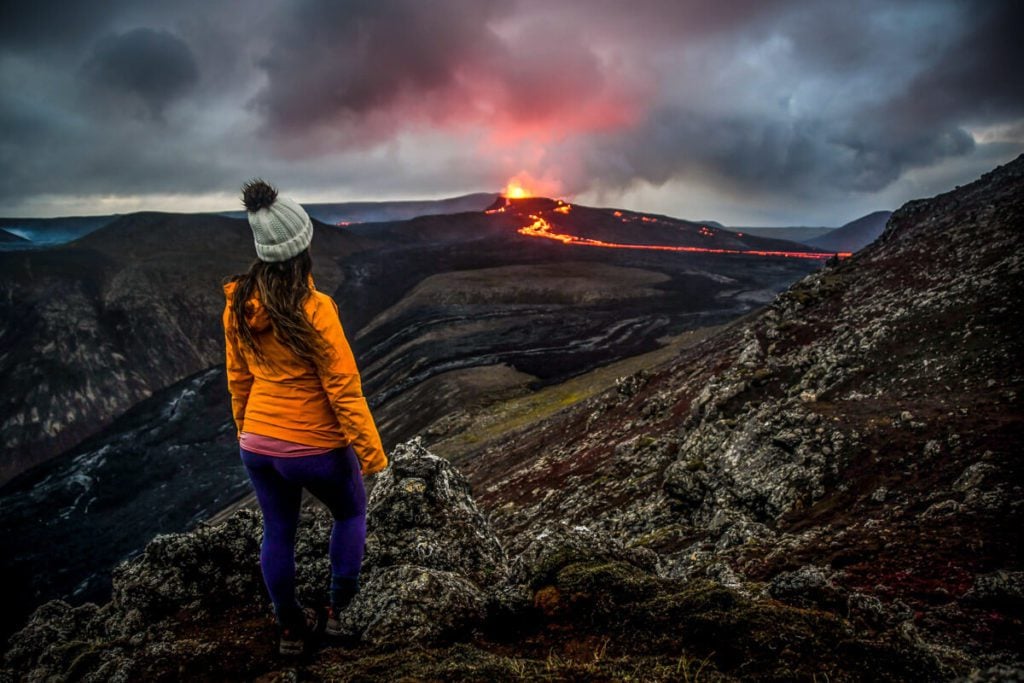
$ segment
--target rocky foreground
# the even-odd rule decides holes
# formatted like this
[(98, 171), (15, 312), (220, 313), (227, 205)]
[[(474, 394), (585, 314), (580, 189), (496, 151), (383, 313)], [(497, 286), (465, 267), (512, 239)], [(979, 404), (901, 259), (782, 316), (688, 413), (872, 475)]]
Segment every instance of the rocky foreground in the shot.
[[(142, 555), (117, 568), (112, 601), (101, 606), (47, 602), (9, 642), (2, 677), (32, 680), (398, 680), (625, 680), (992, 681), (1024, 678), (1024, 597), (1022, 464), (1020, 293), (1024, 290), (1024, 161), (1022, 157), (951, 193), (908, 204), (893, 215), (880, 239), (857, 255), (805, 277), (767, 307), (694, 344), (666, 362), (625, 377), (610, 389), (488, 443), (453, 463), (415, 438), (393, 449), (391, 466), (372, 481), (363, 589), (345, 614), (349, 645), (322, 647), (301, 663), (285, 663), (274, 656), (273, 624), (258, 570), (259, 512), (239, 510), (221, 524), (155, 539)], [(329, 517), (315, 506), (303, 518), (299, 544), (301, 595), (312, 603), (326, 578)]]
[[(488, 521), (472, 500), (465, 478), (447, 461), (430, 453), (416, 439), (396, 447), (391, 466), (380, 475), (371, 494), (363, 588), (344, 616), (352, 645), (324, 648), (296, 666), (280, 662), (273, 654), (273, 632), (258, 569), (259, 513), (241, 509), (223, 523), (190, 533), (158, 536), (140, 557), (118, 568), (112, 601), (100, 607), (90, 603), (73, 608), (61, 601), (48, 602), (12, 640), (4, 674), (35, 680), (217, 680), (285, 677), (296, 669), (311, 679), (507, 679), (515, 677), (731, 680), (828, 676), (830, 680), (905, 678), (934, 680), (949, 672), (939, 655), (918, 639), (906, 621), (885, 629), (886, 611), (866, 600), (862, 616), (880, 620), (869, 629), (820, 608), (792, 606), (767, 596), (760, 597), (715, 578), (683, 579), (670, 576), (663, 558), (649, 549), (627, 547), (608, 535), (583, 526), (555, 525), (530, 539), (525, 550), (510, 562)], [(325, 574), (330, 518), (317, 506), (303, 518), (298, 549), (301, 595), (312, 604)], [(804, 593), (796, 580), (790, 588)]]

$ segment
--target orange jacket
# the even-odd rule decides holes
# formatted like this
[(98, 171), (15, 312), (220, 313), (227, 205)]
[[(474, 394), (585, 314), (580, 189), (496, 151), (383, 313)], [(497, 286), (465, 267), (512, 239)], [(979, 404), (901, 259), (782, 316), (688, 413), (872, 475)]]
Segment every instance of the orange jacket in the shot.
[(227, 379), (238, 436), (244, 431), (314, 446), (339, 447), (351, 444), (360, 461), (363, 475), (382, 471), (388, 463), (376, 426), (361, 388), (361, 381), (353, 355), (342, 328), (336, 303), (329, 295), (316, 291), (311, 275), (308, 280), (311, 293), (304, 306), (306, 315), (331, 348), (327, 370), (321, 376), (312, 365), (301, 360), (274, 337), (269, 317), (256, 294), (246, 303), (247, 318), (264, 353), (273, 364), (259, 363), (251, 352), (241, 346), (230, 305), (237, 283), (230, 282), (223, 286), (226, 298), (223, 320), (225, 334)]

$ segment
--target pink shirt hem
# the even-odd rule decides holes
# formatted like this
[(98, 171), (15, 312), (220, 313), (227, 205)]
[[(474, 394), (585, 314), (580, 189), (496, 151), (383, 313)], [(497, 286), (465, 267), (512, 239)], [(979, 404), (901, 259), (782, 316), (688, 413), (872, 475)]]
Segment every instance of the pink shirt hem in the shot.
[(312, 446), (243, 431), (240, 436), (239, 445), (246, 450), (264, 455), (280, 457), (296, 457), (326, 453), (336, 449), (331, 447)]

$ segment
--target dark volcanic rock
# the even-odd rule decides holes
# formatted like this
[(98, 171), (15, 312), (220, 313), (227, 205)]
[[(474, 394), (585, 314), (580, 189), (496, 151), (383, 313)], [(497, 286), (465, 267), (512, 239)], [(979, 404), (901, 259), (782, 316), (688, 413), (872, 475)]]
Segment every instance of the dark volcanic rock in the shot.
[(1012, 607), (1019, 611), (1024, 609), (1024, 572), (1000, 570), (992, 573), (977, 576), (971, 588), (960, 598), (965, 602), (985, 607)]
[[(603, 532), (559, 525), (523, 542), (528, 549), (509, 566), (487, 522), (476, 509), (464, 479), (454, 467), (414, 443), (403, 444), (372, 494), (371, 532), (381, 544), (396, 543), (388, 564), (371, 567), (358, 595), (341, 616), (350, 640), (346, 648), (324, 647), (293, 663), (275, 658), (271, 617), (258, 569), (259, 513), (240, 509), (221, 524), (156, 538), (141, 556), (117, 568), (113, 601), (100, 606), (90, 603), (73, 608), (63, 601), (46, 602), (10, 641), (0, 678), (36, 680), (276, 680), (282, 677), (322, 680), (466, 679), (485, 675), (496, 680), (522, 677), (677, 680), (681, 672), (708, 680), (779, 680), (828, 675), (830, 680), (935, 680), (947, 676), (945, 665), (909, 631), (895, 637), (857, 629), (853, 622), (813, 607), (796, 608), (729, 587), (714, 578), (682, 579), (658, 575), (659, 555), (647, 548), (629, 548)], [(326, 552), (330, 519), (321, 507), (306, 510), (300, 528), (298, 547), (301, 592), (308, 602), (327, 579)], [(462, 563), (445, 555), (460, 542), (474, 559)], [(496, 574), (478, 574), (482, 556), (487, 556)], [(417, 545), (408, 542), (420, 529), (435, 530)], [(424, 566), (435, 553), (450, 569)], [(393, 517), (384, 513), (384, 505), (396, 508)], [(399, 520), (412, 522), (411, 532)]]
[(113, 599), (101, 607), (89, 602), (73, 608), (60, 599), (46, 603), (33, 614), (27, 625), (10, 639), (4, 663), (13, 671), (35, 676), (60, 675), (72, 678), (86, 653), (102, 646), (104, 654), (102, 663), (85, 656), (97, 681), (100, 675), (130, 675), (132, 668), (131, 648), (159, 638), (172, 619), (203, 617), (224, 609), (225, 605), (251, 600), (257, 594), (260, 578), (258, 561), (260, 522), (258, 513), (242, 510), (220, 525), (188, 533), (157, 536), (141, 556), (119, 566), (115, 573)]
[(464, 476), (447, 461), (427, 451), (422, 444), (422, 439), (416, 438), (398, 446), (390, 453), (390, 464), (376, 479), (368, 502), (367, 521), (368, 528), (367, 545), (363, 571), (370, 575), (387, 566), (407, 563), (439, 570), (460, 572), (480, 585), (489, 585), (504, 578), (507, 562), (504, 550), (497, 541), (484, 515), (478, 510)]
[(550, 582), (559, 571), (568, 564), (584, 562), (624, 562), (649, 572), (656, 572), (658, 563), (658, 555), (647, 548), (630, 548), (606, 534), (597, 533), (585, 527), (554, 523), (551, 529), (546, 529), (531, 540), (522, 553), (517, 556), (512, 564), (510, 577), (513, 583), (527, 586), (535, 589)]
[(848, 593), (840, 586), (834, 583), (830, 577), (831, 571), (811, 564), (794, 571), (783, 572), (775, 576), (769, 584), (769, 593), (774, 597), (783, 601), (800, 606), (816, 605), (835, 610), (847, 605)]
[(390, 566), (376, 573), (367, 581), (341, 619), (342, 628), (346, 635), (357, 637), (376, 646), (400, 646), (412, 643), (434, 644), (453, 639), (464, 638), (471, 628), (482, 623), (486, 615), (486, 597), (479, 586), (459, 573), (406, 564)]

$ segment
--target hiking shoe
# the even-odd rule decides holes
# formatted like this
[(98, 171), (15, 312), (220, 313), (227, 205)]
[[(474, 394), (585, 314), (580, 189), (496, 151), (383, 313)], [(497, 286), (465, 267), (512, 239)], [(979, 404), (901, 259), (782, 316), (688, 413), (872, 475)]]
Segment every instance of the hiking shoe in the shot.
[(311, 637), (316, 633), (319, 622), (316, 610), (309, 607), (302, 607), (301, 621), (294, 623), (278, 623), (279, 643), (279, 655), (300, 655), (304, 653)]
[(339, 619), (340, 615), (349, 605), (359, 590), (359, 577), (332, 576), (332, 580), (329, 599), (326, 609), (326, 619), (325, 634), (336, 637), (343, 635)]
[(332, 606), (328, 606), (326, 612), (326, 618), (325, 633), (330, 636), (341, 636), (343, 633), (339, 619), (342, 610)]

